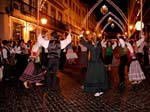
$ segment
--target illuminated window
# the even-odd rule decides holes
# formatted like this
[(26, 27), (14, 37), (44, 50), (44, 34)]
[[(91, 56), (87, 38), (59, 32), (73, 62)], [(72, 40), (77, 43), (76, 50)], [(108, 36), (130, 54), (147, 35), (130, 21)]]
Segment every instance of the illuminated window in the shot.
[(21, 24), (14, 22), (13, 25), (13, 39), (15, 40), (19, 40), (23, 38), (22, 35), (23, 37), (23, 28), (24, 28)]
[(46, 14), (48, 13), (48, 3), (45, 2), (42, 8), (42, 12)]
[(62, 22), (62, 13), (60, 12), (58, 12), (58, 20)]
[(51, 16), (54, 18), (56, 18), (56, 10), (52, 5), (51, 7)]

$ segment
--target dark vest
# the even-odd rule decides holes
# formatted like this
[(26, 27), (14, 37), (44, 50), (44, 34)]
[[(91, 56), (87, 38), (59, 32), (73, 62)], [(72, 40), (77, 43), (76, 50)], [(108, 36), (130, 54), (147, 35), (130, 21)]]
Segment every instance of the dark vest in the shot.
[(8, 48), (4, 46), (3, 49), (6, 49), (7, 53), (8, 60), (10, 57), (10, 52)]
[(53, 59), (59, 59), (60, 57), (61, 48), (60, 47), (60, 42), (57, 40), (52, 40), (49, 42), (48, 51), (48, 58)]

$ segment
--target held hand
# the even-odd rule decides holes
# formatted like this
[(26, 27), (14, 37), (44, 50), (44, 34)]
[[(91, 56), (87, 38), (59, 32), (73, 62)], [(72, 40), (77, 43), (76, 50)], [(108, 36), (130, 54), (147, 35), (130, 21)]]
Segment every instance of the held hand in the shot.
[(118, 32), (117, 37), (118, 38), (121, 36)]
[(81, 35), (85, 34), (84, 33), (84, 30), (82, 30), (80, 34)]
[(69, 30), (69, 34), (71, 34), (72, 30), (70, 28)]

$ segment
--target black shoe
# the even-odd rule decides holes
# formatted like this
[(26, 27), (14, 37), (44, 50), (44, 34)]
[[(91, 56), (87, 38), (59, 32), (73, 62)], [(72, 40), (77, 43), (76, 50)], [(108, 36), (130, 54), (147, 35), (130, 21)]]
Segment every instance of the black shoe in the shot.
[(120, 82), (119, 85), (119, 87), (125, 87), (125, 82)]
[(46, 91), (47, 94), (50, 94), (51, 92), (50, 88), (49, 90), (48, 88)]

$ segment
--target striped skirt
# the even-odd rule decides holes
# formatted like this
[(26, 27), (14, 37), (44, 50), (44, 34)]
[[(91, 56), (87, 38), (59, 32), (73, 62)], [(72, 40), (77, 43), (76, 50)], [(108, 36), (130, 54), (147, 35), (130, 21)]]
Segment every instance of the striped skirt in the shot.
[(143, 71), (140, 65), (138, 60), (134, 60), (130, 63), (128, 77), (129, 77), (129, 81), (141, 81), (145, 79), (145, 76)]
[(43, 71), (38, 63), (34, 63), (32, 60), (31, 62), (29, 62), (21, 77), (19, 79), (22, 81), (27, 81), (31, 83), (34, 83), (39, 82), (45, 79), (43, 78), (46, 76), (44, 76), (46, 72), (45, 71), (44, 69)]

